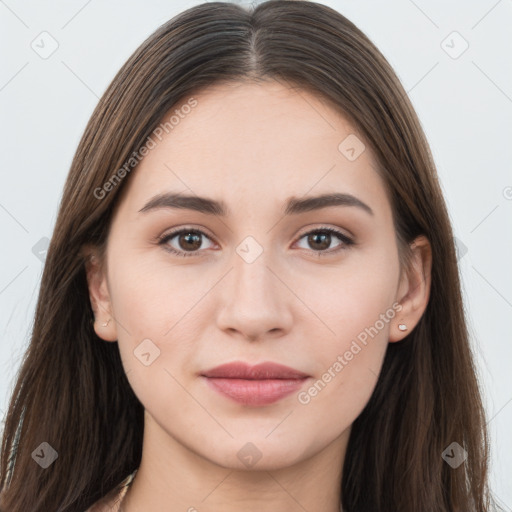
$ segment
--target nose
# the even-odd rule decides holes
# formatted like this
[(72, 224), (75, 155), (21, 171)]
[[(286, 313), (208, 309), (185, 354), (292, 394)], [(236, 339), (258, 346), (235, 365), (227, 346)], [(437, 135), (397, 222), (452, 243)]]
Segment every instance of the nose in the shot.
[(264, 251), (252, 264), (247, 262), (236, 254), (233, 259), (233, 268), (223, 285), (217, 313), (217, 324), (220, 329), (231, 334), (250, 341), (258, 340), (270, 337), (279, 337), (285, 335), (290, 329), (293, 322), (293, 316), (291, 311), (293, 294), (286, 285), (286, 276), (281, 276), (279, 271), (270, 267)]

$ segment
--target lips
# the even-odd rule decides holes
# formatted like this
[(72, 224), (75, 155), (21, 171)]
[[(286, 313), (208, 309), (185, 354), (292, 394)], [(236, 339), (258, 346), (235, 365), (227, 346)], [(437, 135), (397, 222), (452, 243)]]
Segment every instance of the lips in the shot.
[(275, 363), (267, 362), (252, 366), (242, 362), (234, 362), (221, 365), (205, 372), (201, 374), (206, 377), (223, 378), (243, 379), (252, 380), (277, 379), (301, 379), (309, 376), (309, 375), (289, 367)]
[(219, 366), (204, 372), (201, 375), (206, 381), (210, 388), (218, 392), (224, 396), (241, 404), (255, 406), (272, 404), (299, 389), (310, 376), (302, 372), (286, 366), (271, 362), (267, 362), (252, 366), (242, 362), (234, 362)]

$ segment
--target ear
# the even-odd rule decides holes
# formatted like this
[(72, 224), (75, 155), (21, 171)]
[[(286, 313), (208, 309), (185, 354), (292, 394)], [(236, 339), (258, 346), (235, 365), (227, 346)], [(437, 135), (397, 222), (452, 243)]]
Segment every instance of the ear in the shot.
[(94, 329), (98, 337), (106, 341), (117, 341), (117, 328), (115, 319), (113, 313), (108, 286), (106, 271), (106, 266), (104, 260), (100, 257), (98, 248), (89, 246), (83, 249), (82, 253), (85, 259), (85, 268), (91, 305), (95, 317), (94, 324)]
[[(391, 326), (389, 336), (389, 342), (396, 342), (401, 340), (409, 334), (419, 322), (427, 306), (430, 295), (432, 259), (432, 252), (430, 243), (426, 237), (422, 235), (416, 238), (411, 244), (412, 256), (409, 268), (403, 270), (398, 289), (396, 300), (401, 304), (402, 308), (397, 314)], [(406, 325), (407, 329), (403, 331), (398, 328), (400, 324)]]

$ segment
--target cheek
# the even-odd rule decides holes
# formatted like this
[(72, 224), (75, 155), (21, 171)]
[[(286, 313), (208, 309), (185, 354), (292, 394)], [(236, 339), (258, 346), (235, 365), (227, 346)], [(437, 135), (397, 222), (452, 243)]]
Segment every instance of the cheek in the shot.
[(398, 266), (391, 256), (382, 253), (366, 260), (359, 259), (356, 265), (348, 265), (333, 279), (323, 281), (321, 286), (310, 287), (308, 294), (308, 306), (323, 322), (315, 322), (322, 331), (315, 353), (315, 377), (321, 379), (320, 387), (326, 383), (327, 394), (322, 391), (323, 399), (327, 400), (330, 393), (343, 395), (343, 399), (356, 404), (369, 398), (378, 376), (388, 344), (390, 326), (397, 313), (395, 300), (395, 293), (398, 275)]
[[(362, 264), (360, 260), (357, 265), (353, 265), (343, 268), (337, 273), (333, 273), (326, 279), (321, 279), (307, 284), (307, 303), (311, 310), (319, 319), (318, 325), (322, 328), (323, 338), (330, 341), (330, 345), (341, 350), (361, 333), (378, 323), (376, 327), (386, 335), (389, 328), (389, 319), (394, 317), (394, 310), (392, 306), (394, 302), (397, 279), (397, 272), (392, 262), (387, 266), (376, 261), (375, 264)], [(386, 320), (383, 325), (381, 320), (383, 314)]]
[(202, 283), (197, 277), (197, 271), (184, 272), (182, 267), (158, 266), (153, 263), (147, 263), (141, 258), (131, 258), (127, 257), (118, 259), (120, 264), (110, 268), (111, 296), (114, 312), (118, 325), (117, 329), (119, 348), (124, 367), (133, 390), (143, 404), (150, 404), (152, 400), (178, 403), (181, 399), (182, 390), (173, 376), (183, 383), (183, 375), (177, 373), (177, 369), (190, 367), (191, 340), (199, 339), (201, 322), (201, 308), (198, 302), (215, 282), (213, 278)]
[[(173, 265), (160, 258), (156, 261), (152, 258), (136, 257), (136, 251), (126, 249), (123, 257), (119, 258), (119, 264), (112, 268), (111, 275), (112, 290), (111, 295), (116, 317), (133, 337), (147, 336), (152, 335), (156, 338), (161, 338), (166, 336), (176, 323), (180, 321), (193, 309), (195, 304), (213, 287), (218, 279), (217, 275), (205, 274), (202, 278), (198, 277), (198, 269), (192, 266)], [(119, 332), (121, 337), (127, 332)], [(135, 256), (129, 257), (130, 251)]]
[(334, 335), (328, 331), (322, 336), (317, 350), (311, 352), (315, 360), (314, 375), (311, 386), (305, 389), (298, 398), (298, 402), (307, 410), (309, 418), (325, 418), (321, 423), (327, 423), (325, 436), (334, 435), (341, 429), (348, 427), (361, 413), (374, 391), (388, 344), (388, 335), (390, 322), (395, 315), (395, 311), (388, 302), (388, 294), (383, 289), (378, 294), (374, 285), (367, 287), (361, 285), (360, 293), (342, 297), (337, 300), (338, 309), (332, 309), (329, 314), (323, 317), (324, 321), (335, 331)]

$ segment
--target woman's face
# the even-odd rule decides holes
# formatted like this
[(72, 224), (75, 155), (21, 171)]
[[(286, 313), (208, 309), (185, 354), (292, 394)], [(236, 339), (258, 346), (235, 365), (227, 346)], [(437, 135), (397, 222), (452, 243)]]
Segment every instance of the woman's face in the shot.
[[(194, 108), (173, 107), (172, 129), (160, 130), (139, 166), (133, 170), (114, 215), (107, 247), (107, 265), (99, 287), (89, 285), (97, 310), (96, 332), (105, 340), (117, 340), (128, 380), (146, 411), (145, 442), (151, 438), (160, 451), (173, 446), (224, 467), (268, 469), (289, 466), (337, 445), (342, 452), (353, 422), (361, 412), (374, 390), (388, 343), (404, 337), (397, 325), (405, 319), (410, 331), (415, 322), (398, 311), (408, 284), (401, 278), (391, 207), (370, 151), (343, 117), (313, 95), (272, 83), (215, 86), (195, 96)], [(235, 373), (216, 378), (203, 376), (211, 369), (234, 361), (252, 365), (271, 362), (289, 367), (308, 377), (302, 379), (266, 374), (251, 382), (235, 379)], [(337, 201), (313, 201), (324, 194), (339, 194)], [(145, 208), (159, 194), (168, 198)], [(212, 208), (210, 200), (222, 205)]]

